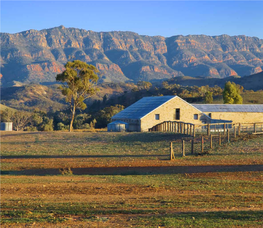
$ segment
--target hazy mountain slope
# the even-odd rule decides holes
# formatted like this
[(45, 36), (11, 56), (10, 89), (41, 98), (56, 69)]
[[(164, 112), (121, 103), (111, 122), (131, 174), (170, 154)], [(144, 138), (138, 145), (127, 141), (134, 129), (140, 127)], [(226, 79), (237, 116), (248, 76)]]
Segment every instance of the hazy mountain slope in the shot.
[(56, 85), (48, 87), (47, 86), (37, 85), (32, 84), (20, 87), (7, 87), (1, 89), (1, 103), (2, 103), (10, 107), (15, 108), (19, 110), (23, 110), (32, 111), (36, 108), (40, 109), (42, 111), (52, 111), (61, 110), (66, 107), (65, 102), (65, 98), (57, 88), (58, 86)]
[[(51, 111), (63, 110), (64, 108), (68, 107), (68, 103), (65, 102), (65, 97), (61, 93), (59, 89), (57, 84), (53, 84), (48, 86), (36, 84), (25, 85), (27, 86), (13, 87), (6, 87), (1, 89), (1, 103), (13, 108), (30, 111), (32, 111), (37, 108), (42, 111), (46, 112)], [(98, 93), (85, 101), (89, 104), (96, 100), (103, 100), (104, 95), (108, 98), (113, 96), (117, 97), (118, 95), (131, 90), (136, 87), (134, 84), (126, 83), (104, 83), (99, 85), (98, 84), (99, 91)], [(6, 107), (0, 104), (0, 109), (5, 108)]]
[(237, 36), (229, 36), (225, 35), (217, 36), (194, 35), (184, 36), (175, 36), (167, 38), (159, 36), (142, 36), (132, 32), (96, 32), (73, 28), (66, 28), (62, 26), (39, 31), (35, 30), (31, 30), (14, 34), (1, 33), (1, 60), (2, 86), (12, 86), (15, 80), (22, 83), (53, 81), (55, 80), (55, 75), (63, 70), (63, 66), (67, 61), (77, 59), (96, 65), (101, 72), (101, 81), (112, 82), (122, 82), (130, 80), (136, 81), (141, 80), (160, 80), (186, 75), (194, 77), (199, 76), (206, 76), (220, 78), (236, 75), (244, 76), (262, 71), (263, 65), (263, 40), (255, 37)]

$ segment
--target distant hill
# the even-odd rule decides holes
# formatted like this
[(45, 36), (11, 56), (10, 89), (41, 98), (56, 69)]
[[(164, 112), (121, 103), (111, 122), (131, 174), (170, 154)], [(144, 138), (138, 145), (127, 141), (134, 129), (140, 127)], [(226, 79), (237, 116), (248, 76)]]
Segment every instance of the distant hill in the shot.
[(55, 85), (50, 87), (40, 85), (36, 85), (28, 85), (20, 87), (7, 87), (1, 89), (1, 103), (13, 108), (20, 110), (32, 111), (37, 108), (43, 111), (54, 111), (63, 109), (65, 106), (64, 98), (60, 91), (59, 91)]
[(247, 90), (252, 90), (256, 91), (259, 90), (263, 90), (263, 72), (258, 73), (253, 75), (247, 76), (241, 78), (229, 77), (222, 79), (208, 78), (204, 78), (196, 77), (198, 78), (188, 77), (179, 77), (168, 80), (169, 84), (175, 84), (173, 83), (179, 84), (183, 86), (203, 86), (207, 85), (213, 88), (216, 84), (217, 85), (223, 88), (226, 82), (229, 81), (235, 82), (237, 84), (241, 85)]
[[(30, 84), (25, 86), (15, 87), (6, 87), (1, 89), (1, 103), (5, 105), (0, 106), (1, 109), (7, 106), (21, 110), (32, 111), (37, 108), (38, 109), (45, 112), (62, 110), (66, 108), (68, 104), (65, 102), (65, 98), (58, 89), (58, 84), (52, 84), (48, 86), (36, 84)], [(95, 100), (103, 100), (105, 94), (107, 98), (118, 95), (131, 90), (136, 86), (134, 84), (124, 83), (103, 83), (98, 86), (100, 92), (85, 102), (91, 103)]]
[(50, 82), (55, 81), (55, 75), (63, 71), (63, 65), (68, 61), (78, 59), (95, 65), (101, 71), (101, 81), (108, 82), (122, 82), (143, 80), (148, 81), (155, 81), (167, 79), (180, 76), (223, 78), (236, 75), (243, 76), (254, 74), (262, 71), (263, 65), (263, 40), (255, 37), (222, 35), (218, 36), (192, 35), (186, 36), (178, 35), (167, 38), (160, 36), (145, 36), (130, 32), (96, 32), (73, 28), (67, 28), (61, 26), (55, 28), (40, 30), (42, 31), (30, 30), (14, 34), (0, 33), (1, 57), (1, 82), (3, 87), (12, 86), (15, 84), (27, 83)]
[(16, 111), (16, 110), (5, 105), (1, 104), (0, 105), (0, 111), (5, 111), (7, 109), (12, 111)]

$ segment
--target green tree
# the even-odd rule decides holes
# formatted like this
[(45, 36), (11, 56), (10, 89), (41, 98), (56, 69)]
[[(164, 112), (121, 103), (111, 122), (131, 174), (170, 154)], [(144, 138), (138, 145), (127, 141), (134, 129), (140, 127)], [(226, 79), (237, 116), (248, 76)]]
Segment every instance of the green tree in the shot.
[(16, 131), (23, 130), (24, 130), (27, 125), (31, 122), (32, 116), (30, 113), (22, 111), (16, 111), (13, 115), (11, 119), (12, 123), (13, 121), (13, 126)]
[(66, 102), (70, 103), (71, 114), (71, 118), (69, 131), (71, 132), (73, 128), (73, 122), (75, 117), (76, 109), (78, 108), (83, 110), (87, 107), (84, 100), (93, 95), (98, 91), (97, 86), (98, 77), (97, 73), (99, 72), (95, 66), (86, 63), (79, 60), (76, 60), (72, 62), (68, 62), (65, 66), (66, 70), (62, 73), (57, 75), (56, 80), (62, 82), (62, 86), (58, 87), (61, 89), (62, 93), (66, 98)]
[(143, 81), (138, 81), (137, 84), (138, 88), (141, 89), (149, 90), (152, 86), (153, 85), (149, 82)]
[(106, 107), (102, 110), (99, 111), (96, 115), (97, 124), (95, 125), (98, 126), (100, 128), (106, 127), (108, 123), (112, 122), (111, 121), (111, 117), (118, 113), (124, 109), (124, 106), (122, 105), (116, 104), (118, 105), (107, 107)]
[(0, 111), (1, 117), (1, 122), (11, 122), (12, 120), (12, 116), (14, 115), (14, 111), (13, 111), (10, 109), (4, 109), (6, 110), (2, 110)]
[(213, 103), (213, 92), (208, 91), (205, 93), (205, 97), (204, 101), (206, 104), (210, 104)]
[(240, 86), (235, 84), (233, 81), (232, 84), (229, 80), (225, 85), (225, 87), (223, 93), (223, 100), (225, 104), (241, 104), (243, 103), (243, 99), (240, 94)]

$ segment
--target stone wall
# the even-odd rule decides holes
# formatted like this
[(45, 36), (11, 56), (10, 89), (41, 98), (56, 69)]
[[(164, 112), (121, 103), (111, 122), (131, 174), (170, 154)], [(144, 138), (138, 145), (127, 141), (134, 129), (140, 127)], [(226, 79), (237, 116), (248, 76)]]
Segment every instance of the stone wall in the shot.
[[(141, 119), (141, 131), (148, 131), (148, 129), (156, 125), (165, 121), (179, 121), (196, 124), (209, 123), (210, 119), (203, 113), (182, 99), (178, 97), (175, 97), (157, 108), (145, 116)], [(175, 119), (176, 109), (180, 109), (180, 119)], [(155, 115), (159, 113), (159, 120), (156, 120)], [(197, 114), (198, 119), (194, 119), (194, 114)]]
[(211, 113), (211, 118), (213, 119), (232, 120), (234, 124), (235, 123), (248, 123), (263, 122), (263, 113), (245, 112), (206, 112), (204, 113), (208, 115)]

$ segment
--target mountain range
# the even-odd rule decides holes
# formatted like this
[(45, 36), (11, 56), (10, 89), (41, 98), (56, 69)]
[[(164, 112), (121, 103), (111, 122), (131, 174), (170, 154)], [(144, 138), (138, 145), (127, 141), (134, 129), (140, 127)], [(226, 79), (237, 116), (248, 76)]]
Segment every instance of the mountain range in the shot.
[(261, 72), (263, 68), (263, 40), (255, 37), (222, 35), (218, 36), (194, 35), (183, 36), (179, 35), (166, 38), (161, 36), (146, 36), (131, 32), (97, 32), (74, 28), (67, 28), (62, 26), (54, 28), (41, 30), (30, 30), (13, 34), (4, 33), (0, 33), (1, 44), (1, 83), (3, 87), (22, 84), (45, 82), (54, 82), (56, 74), (63, 71), (65, 62), (78, 59), (94, 65), (100, 70), (100, 82), (136, 82), (140, 80), (149, 81), (157, 81), (181, 76), (217, 78), (225, 78), (231, 76), (245, 76)]

